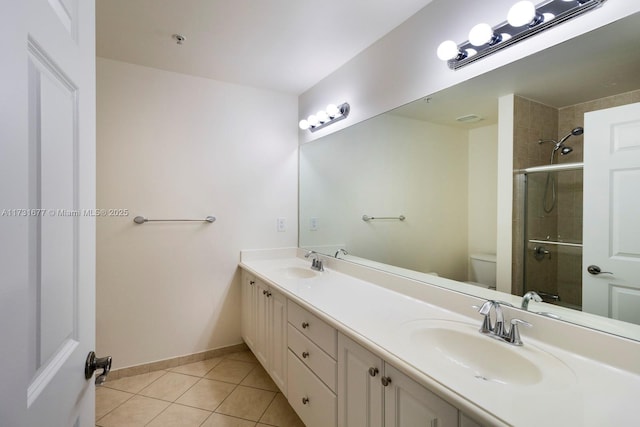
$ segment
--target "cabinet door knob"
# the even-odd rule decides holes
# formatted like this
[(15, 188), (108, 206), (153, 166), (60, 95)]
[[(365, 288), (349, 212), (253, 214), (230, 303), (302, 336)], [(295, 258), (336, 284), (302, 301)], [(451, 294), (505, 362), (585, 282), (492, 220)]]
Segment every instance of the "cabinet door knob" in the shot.
[(384, 376), (383, 377), (382, 375), (381, 380), (382, 385), (386, 387), (387, 386), (392, 382), (390, 377)]
[(308, 358), (309, 356), (309, 352), (306, 351), (302, 353), (302, 357), (304, 358)]
[(266, 295), (267, 294), (267, 290), (263, 290), (263, 295)]
[(272, 293), (269, 291), (267, 291), (266, 296), (268, 297), (272, 296)]
[(255, 281), (252, 280), (250, 281), (249, 282), (250, 285), (255, 285)]
[(305, 329), (309, 327), (310, 326), (308, 322), (302, 322), (302, 325), (301, 325), (303, 329)]
[(379, 372), (379, 371), (377, 367), (370, 367), (368, 371), (370, 376), (375, 377)]
[(302, 400), (303, 405), (307, 405), (309, 402), (309, 398), (307, 397), (303, 397)]

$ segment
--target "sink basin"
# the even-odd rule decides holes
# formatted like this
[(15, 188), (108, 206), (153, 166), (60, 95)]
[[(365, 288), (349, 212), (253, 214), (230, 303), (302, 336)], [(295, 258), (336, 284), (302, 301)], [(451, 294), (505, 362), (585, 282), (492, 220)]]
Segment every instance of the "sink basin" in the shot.
[(440, 372), (459, 377), (517, 387), (522, 386), (544, 385), (555, 388), (568, 384), (574, 376), (570, 368), (552, 355), (532, 345), (526, 343), (520, 347), (511, 345), (480, 333), (478, 325), (446, 320), (418, 320), (407, 322), (402, 325), (400, 334), (404, 341), (408, 343), (416, 357), (421, 357), (423, 362), (433, 368), (434, 372)]
[(282, 269), (283, 274), (289, 278), (306, 279), (316, 277), (319, 273), (309, 268), (297, 267), (287, 267)]

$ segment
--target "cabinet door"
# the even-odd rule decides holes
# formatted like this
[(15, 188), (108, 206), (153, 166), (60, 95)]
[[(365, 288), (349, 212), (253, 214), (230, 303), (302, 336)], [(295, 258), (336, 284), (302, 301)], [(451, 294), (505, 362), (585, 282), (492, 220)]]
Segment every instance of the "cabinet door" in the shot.
[(338, 334), (338, 427), (381, 427), (383, 423), (383, 388), (380, 380), (383, 370), (383, 364), (381, 359), (342, 334)]
[(286, 383), (287, 367), (287, 299), (277, 291), (271, 290), (268, 295), (268, 345), (269, 373), (276, 384), (286, 397), (287, 395)]
[(416, 426), (439, 427), (458, 427), (458, 410), (434, 394), (390, 365), (385, 363), (385, 375), (390, 381), (384, 389), (385, 405), (385, 427), (412, 427)]
[(268, 304), (269, 298), (266, 296), (269, 291), (269, 287), (260, 280), (256, 280), (255, 286), (256, 290), (256, 330), (254, 354), (265, 369), (268, 369), (268, 355), (267, 351), (268, 341)]
[(480, 424), (468, 417), (464, 414), (460, 413), (459, 416), (459, 427), (482, 427), (481, 424)]
[(254, 277), (250, 274), (243, 271), (242, 276), (241, 292), (242, 302), (242, 316), (241, 320), (242, 336), (245, 342), (251, 349), (255, 351), (256, 325), (256, 300), (257, 296), (256, 289), (256, 282)]

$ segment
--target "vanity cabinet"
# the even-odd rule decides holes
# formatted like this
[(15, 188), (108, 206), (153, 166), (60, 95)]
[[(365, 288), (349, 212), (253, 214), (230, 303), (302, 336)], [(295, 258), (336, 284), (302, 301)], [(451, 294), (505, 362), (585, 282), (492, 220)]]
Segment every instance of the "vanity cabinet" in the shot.
[(259, 361), (285, 396), (287, 395), (287, 301), (284, 295), (251, 275), (247, 274), (243, 276), (242, 291), (242, 336), (245, 341)]
[(337, 331), (332, 327), (292, 301), (288, 301), (288, 386), (289, 390), (288, 399), (292, 407), (300, 417), (307, 427), (331, 427), (336, 425), (337, 409), (337, 398), (336, 394), (337, 380)]
[(437, 427), (480, 427), (476, 423), (463, 415), (454, 407), (388, 363), (340, 333), (338, 339), (338, 427), (364, 426), (369, 427), (409, 427), (419, 425)]

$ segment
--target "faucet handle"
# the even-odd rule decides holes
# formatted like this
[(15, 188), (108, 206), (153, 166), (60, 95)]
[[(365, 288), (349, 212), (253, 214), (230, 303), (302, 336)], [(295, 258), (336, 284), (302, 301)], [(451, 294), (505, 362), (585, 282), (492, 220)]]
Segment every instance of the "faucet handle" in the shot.
[(533, 326), (531, 323), (515, 318), (510, 321), (511, 325), (510, 330), (506, 339), (508, 343), (518, 346), (522, 346), (523, 344), (521, 340), (518, 326), (519, 324), (523, 325), (527, 327), (531, 327)]

